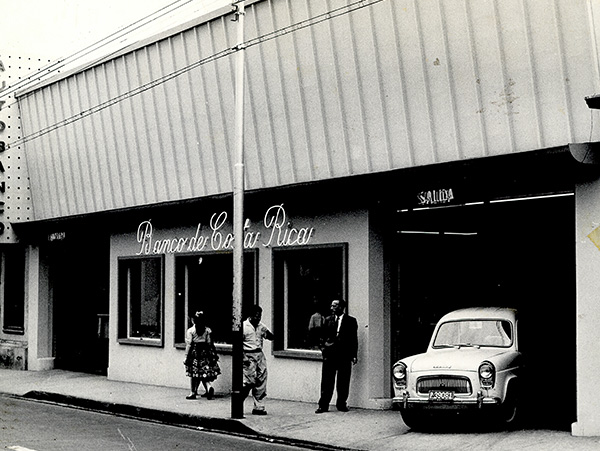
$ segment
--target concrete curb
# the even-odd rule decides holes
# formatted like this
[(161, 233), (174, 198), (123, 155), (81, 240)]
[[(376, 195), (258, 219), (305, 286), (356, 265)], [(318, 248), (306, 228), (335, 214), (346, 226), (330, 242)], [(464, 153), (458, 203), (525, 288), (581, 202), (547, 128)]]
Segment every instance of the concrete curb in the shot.
[(235, 419), (228, 419), (178, 413), (124, 404), (88, 399), (61, 394), (42, 391), (30, 391), (22, 395), (6, 394), (10, 397), (45, 402), (93, 411), (146, 420), (177, 426), (196, 428), (212, 432), (217, 432), (246, 437), (252, 439), (303, 447), (310, 449), (328, 451), (353, 450), (341, 447), (304, 440), (266, 434), (258, 432)]
[(251, 436), (252, 435), (257, 436), (260, 434), (239, 421), (234, 419), (226, 419), (202, 416), (198, 415), (177, 413), (125, 404), (94, 400), (76, 397), (68, 395), (54, 393), (41, 391), (30, 391), (20, 397), (22, 398), (49, 402), (82, 408), (90, 410), (103, 412), (120, 415), (146, 419), (170, 424), (187, 426)]

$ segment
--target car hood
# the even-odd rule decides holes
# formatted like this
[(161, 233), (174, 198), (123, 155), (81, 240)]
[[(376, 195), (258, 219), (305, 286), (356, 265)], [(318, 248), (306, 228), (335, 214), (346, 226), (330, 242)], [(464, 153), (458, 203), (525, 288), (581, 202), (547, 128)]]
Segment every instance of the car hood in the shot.
[(416, 355), (411, 358), (405, 359), (410, 372), (414, 372), (438, 370), (476, 371), (483, 360), (489, 360), (493, 362), (510, 353), (507, 349), (485, 348), (461, 347), (463, 348), (451, 348), (427, 351), (427, 353)]

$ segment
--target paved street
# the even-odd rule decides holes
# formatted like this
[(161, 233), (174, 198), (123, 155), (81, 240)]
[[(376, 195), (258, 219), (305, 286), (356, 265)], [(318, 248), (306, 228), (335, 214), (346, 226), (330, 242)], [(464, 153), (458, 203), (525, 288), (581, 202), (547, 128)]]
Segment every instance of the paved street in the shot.
[[(314, 415), (315, 404), (280, 400), (267, 398), (268, 416), (254, 416), (250, 414), (252, 404), (248, 399), (245, 406), (246, 418), (238, 420), (231, 419), (231, 399), (227, 393), (218, 393), (214, 400), (185, 401), (186, 389), (112, 381), (102, 376), (56, 370), (39, 372), (0, 370), (0, 399), (17, 400), (21, 397), (29, 398), (32, 406), (46, 405), (35, 400), (44, 400), (94, 410), (149, 419), (158, 422), (225, 432), (260, 440), (247, 442), (252, 445), (267, 446), (269, 439), (284, 443), (325, 450), (428, 451), (461, 449), (466, 450), (506, 451), (510, 450), (561, 451), (576, 450), (587, 451), (600, 450), (600, 437), (575, 437), (565, 430), (534, 428), (516, 431), (483, 432), (479, 431), (413, 432), (404, 425), (398, 412), (389, 410), (352, 409), (346, 413), (332, 411), (326, 414)], [(145, 435), (127, 434), (137, 448), (103, 448), (143, 451), (141, 444)], [(1, 410), (0, 417), (3, 422), (0, 430), (3, 447), (6, 428), (13, 427), (12, 421), (5, 425), (7, 410)], [(113, 443), (118, 444), (123, 439), (114, 425), (107, 432)], [(15, 439), (22, 439), (45, 424), (44, 417), (40, 417), (28, 434), (19, 435)], [(48, 431), (67, 443), (68, 434), (60, 434), (49, 426)], [(192, 441), (176, 449), (202, 449)], [(86, 431), (94, 421), (76, 422)], [(27, 442), (20, 441), (7, 446), (26, 446)], [(109, 414), (92, 418), (111, 418)], [(89, 434), (89, 440), (99, 439)], [(171, 425), (164, 430), (170, 431)]]
[(191, 427), (185, 428), (111, 415), (28, 400), (0, 397), (0, 449), (54, 451), (87, 451), (124, 450), (135, 451), (194, 450), (210, 450), (279, 451), (304, 449), (257, 439), (202, 431)]

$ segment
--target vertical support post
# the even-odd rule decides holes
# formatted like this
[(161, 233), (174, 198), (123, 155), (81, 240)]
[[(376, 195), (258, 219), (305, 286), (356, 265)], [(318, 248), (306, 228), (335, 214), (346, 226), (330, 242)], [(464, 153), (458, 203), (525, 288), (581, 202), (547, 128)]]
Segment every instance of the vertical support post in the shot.
[(233, 343), (231, 418), (244, 418), (243, 373), (243, 346), (242, 313), (243, 283), (243, 258), (244, 172), (244, 28), (245, 1), (234, 2), (237, 25), (237, 43), (235, 83), (235, 160), (233, 196), (234, 207), (233, 222), (234, 241), (233, 258), (233, 297), (232, 320)]

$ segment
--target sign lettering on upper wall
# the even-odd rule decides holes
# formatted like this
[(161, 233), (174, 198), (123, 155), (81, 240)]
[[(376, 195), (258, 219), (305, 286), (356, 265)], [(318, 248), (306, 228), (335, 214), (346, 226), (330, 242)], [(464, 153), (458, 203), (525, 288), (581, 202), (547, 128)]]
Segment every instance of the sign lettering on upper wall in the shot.
[[(136, 255), (145, 255), (189, 252), (210, 251), (232, 250), (234, 238), (228, 218), (227, 212), (213, 213), (205, 231), (201, 222), (197, 226), (195, 234), (187, 237), (174, 237), (163, 239), (155, 239), (155, 232), (150, 220), (139, 223), (137, 233), (137, 242), (140, 246), (139, 250)], [(244, 223), (244, 249), (250, 249), (261, 247), (272, 247), (299, 246), (308, 245), (315, 232), (314, 227), (294, 227), (288, 219), (283, 204), (272, 206), (266, 210), (263, 220), (264, 233), (254, 228), (248, 219)]]
[(3, 98), (2, 92), (6, 90), (7, 86), (5, 77), (6, 69), (2, 60), (0, 58), (0, 135), (0, 177), (2, 178), (0, 181), (0, 196), (2, 200), (0, 200), (0, 238), (4, 233), (6, 228), (4, 222), (5, 210), (4, 199), (6, 186), (6, 182), (4, 179), (4, 174), (5, 172), (3, 163), (4, 157), (4, 153), (6, 149), (6, 130), (7, 128), (5, 114), (3, 107), (6, 102)]
[(417, 203), (419, 207), (434, 206), (436, 205), (449, 204), (454, 200), (454, 194), (452, 188), (437, 189), (422, 191), (417, 194)]

